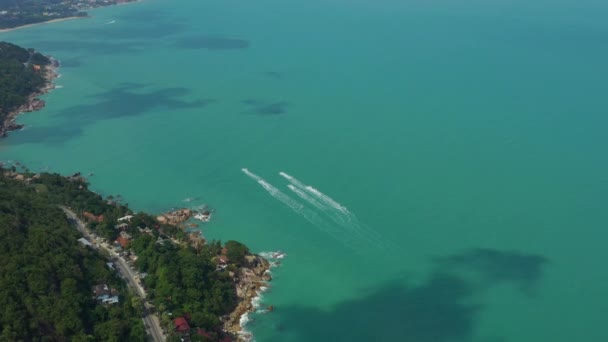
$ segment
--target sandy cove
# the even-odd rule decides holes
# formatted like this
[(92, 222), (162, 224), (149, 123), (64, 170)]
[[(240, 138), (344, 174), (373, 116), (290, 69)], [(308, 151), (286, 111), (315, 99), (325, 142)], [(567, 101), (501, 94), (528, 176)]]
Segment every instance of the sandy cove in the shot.
[(29, 24), (11, 28), (0, 29), (0, 33), (10, 32), (11, 31), (30, 27), (37, 26), (45, 24), (49, 24), (64, 21), (76, 19), (91, 18), (87, 16), (72, 16), (74, 17), (70, 17), (55, 19), (47, 21)]
[[(0, 29), (0, 33), (9, 32), (15, 30), (31, 27), (40, 25), (53, 23), (70, 20), (77, 19), (90, 18), (92, 17), (88, 15), (86, 16), (75, 16), (63, 18), (54, 19), (46, 21), (35, 23), (20, 26), (11, 28)], [(144, 0), (135, 0), (131, 1), (122, 3), (114, 4), (116, 6), (120, 6), (129, 4), (138, 3), (142, 2)], [(108, 7), (106, 6), (100, 6), (103, 7)], [(96, 7), (99, 8), (101, 7)], [(96, 8), (91, 8), (94, 9)]]

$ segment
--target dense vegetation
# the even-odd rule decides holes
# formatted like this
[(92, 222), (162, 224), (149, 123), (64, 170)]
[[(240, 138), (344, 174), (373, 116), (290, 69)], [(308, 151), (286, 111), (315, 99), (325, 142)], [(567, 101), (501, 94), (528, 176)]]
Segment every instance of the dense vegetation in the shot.
[(18, 1), (10, 0), (0, 0), (0, 10), (4, 12), (0, 17), (0, 28), (10, 28), (62, 18), (71, 17), (79, 15), (79, 10), (68, 3), (58, 0), (22, 0)]
[(0, 128), (3, 127), (5, 116), (10, 112), (22, 105), (26, 103), (30, 95), (39, 91), (46, 83), (44, 76), (43, 70), (37, 71), (34, 66), (38, 65), (42, 66), (50, 64), (50, 60), (46, 57), (34, 51), (25, 49), (10, 43), (0, 42)]
[(231, 311), (236, 303), (232, 282), (227, 272), (215, 272), (215, 265), (211, 260), (219, 250), (219, 245), (215, 249), (211, 246), (207, 246), (199, 251), (189, 248), (181, 248), (169, 242), (158, 244), (153, 236), (144, 235), (134, 241), (132, 248), (136, 253), (138, 257), (137, 263), (141, 270), (150, 274), (145, 280), (146, 286), (151, 289), (150, 295), (159, 311), (165, 314), (160, 315), (165, 325), (170, 325), (171, 317), (177, 317), (186, 314), (190, 314), (190, 325), (211, 330), (218, 328), (220, 324), (219, 317)]
[[(187, 237), (182, 229), (169, 225), (159, 224), (155, 217), (145, 213), (132, 213), (126, 204), (121, 204), (119, 200), (110, 196), (106, 198), (89, 190), (86, 181), (78, 174), (68, 177), (45, 173), (35, 175), (27, 172), (22, 174), (20, 183), (6, 178), (15, 178), (17, 174), (6, 170), (8, 176), (3, 176), (3, 183), (10, 183), (11, 187), (30, 196), (23, 200), (25, 206), (28, 200), (35, 200), (52, 209), (48, 212), (58, 216), (54, 218), (64, 224), (65, 220), (55, 206), (64, 204), (81, 215), (85, 212), (104, 218), (100, 222), (90, 221), (89, 226), (94, 232), (112, 242), (119, 234), (115, 228), (118, 218), (129, 214), (134, 215), (126, 231), (134, 237), (125, 253), (137, 254), (136, 265), (141, 272), (148, 273), (143, 282), (148, 292), (148, 299), (152, 301), (171, 340), (178, 337), (175, 333), (172, 321), (175, 317), (186, 316), (192, 329), (203, 328), (215, 340), (222, 338), (220, 317), (231, 312), (236, 304), (236, 295), (233, 281), (229, 273), (245, 261), (245, 257), (249, 252), (246, 246), (235, 241), (230, 241), (223, 247), (219, 241), (192, 246), (186, 242)], [(223, 252), (232, 262), (225, 271), (217, 271), (217, 257)], [(191, 340), (208, 340), (210, 338), (198, 335), (192, 330)], [(67, 233), (62, 229), (60, 234), (69, 234), (71, 241), (77, 237), (74, 229)], [(14, 201), (8, 191), (6, 202)], [(150, 228), (149, 233), (142, 232), (140, 228)], [(174, 243), (170, 239), (177, 239), (181, 244)], [(58, 223), (50, 227), (60, 227)], [(56, 237), (46, 241), (55, 241)], [(55, 267), (62, 268), (61, 264)]]
[[(145, 333), (143, 324), (132, 304), (131, 297), (120, 279), (106, 267), (104, 258), (93, 251), (80, 245), (77, 240), (80, 236), (67, 220), (64, 214), (50, 199), (49, 193), (40, 190), (43, 185), (31, 186), (0, 174), (0, 261), (0, 341), (145, 341)], [(97, 304), (92, 295), (92, 287), (101, 282), (118, 289), (121, 295), (121, 303), (109, 306)]]

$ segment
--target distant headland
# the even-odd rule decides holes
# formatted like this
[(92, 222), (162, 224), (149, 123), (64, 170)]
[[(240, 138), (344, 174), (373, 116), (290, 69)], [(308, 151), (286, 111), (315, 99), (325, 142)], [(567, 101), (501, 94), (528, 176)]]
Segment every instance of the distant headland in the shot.
[(52, 80), (58, 76), (57, 70), (59, 63), (55, 60), (39, 53), (32, 49), (26, 49), (7, 42), (0, 42), (0, 69), (4, 71), (0, 75), (0, 137), (5, 137), (7, 133), (24, 127), (14, 121), (20, 113), (35, 111), (44, 107), (45, 102), (38, 97), (54, 88)]
[(22, 1), (0, 2), (0, 32), (47, 22), (78, 18), (88, 17), (87, 10), (100, 7), (136, 2), (141, 0), (91, 0), (89, 1), (67, 0), (59, 2), (50, 0), (41, 0), (37, 1), (29, 0)]

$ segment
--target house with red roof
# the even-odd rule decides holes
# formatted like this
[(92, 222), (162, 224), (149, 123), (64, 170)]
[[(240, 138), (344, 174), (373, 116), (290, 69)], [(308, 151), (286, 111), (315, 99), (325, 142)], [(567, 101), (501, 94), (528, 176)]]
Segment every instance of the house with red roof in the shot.
[(174, 322), (175, 330), (180, 333), (186, 333), (190, 331), (190, 327), (187, 321), (184, 317), (179, 317), (174, 320)]
[(124, 249), (125, 248), (129, 246), (130, 240), (122, 236), (120, 236), (116, 239), (115, 243), (119, 245)]
[(199, 336), (203, 336), (209, 339), (211, 339), (214, 337), (209, 332), (204, 329), (200, 328), (197, 329), (197, 333)]
[(92, 213), (88, 212), (84, 211), (86, 212), (83, 212), (83, 216), (90, 222), (102, 222), (104, 218), (104, 216), (102, 215), (97, 216)]

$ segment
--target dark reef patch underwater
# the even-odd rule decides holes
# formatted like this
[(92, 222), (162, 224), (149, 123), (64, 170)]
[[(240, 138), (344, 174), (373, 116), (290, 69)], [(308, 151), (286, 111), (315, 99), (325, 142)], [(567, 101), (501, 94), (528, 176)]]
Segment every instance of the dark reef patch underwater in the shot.
[[(278, 331), (287, 330), (298, 335), (301, 340), (318, 341), (403, 341), (430, 342), (469, 341), (473, 338), (476, 326), (476, 320), (483, 311), (483, 294), (493, 287), (506, 284), (513, 284), (526, 291), (532, 291), (542, 275), (544, 266), (549, 262), (544, 256), (483, 248), (479, 248), (435, 259), (435, 268), (422, 283), (409, 285), (397, 280), (388, 283), (378, 289), (373, 290), (358, 299), (341, 303), (328, 312), (308, 307), (289, 307), (281, 308), (281, 320), (276, 326)], [(307, 324), (296, 324), (296, 322), (307, 322)], [(486, 281), (479, 282), (480, 277)]]

